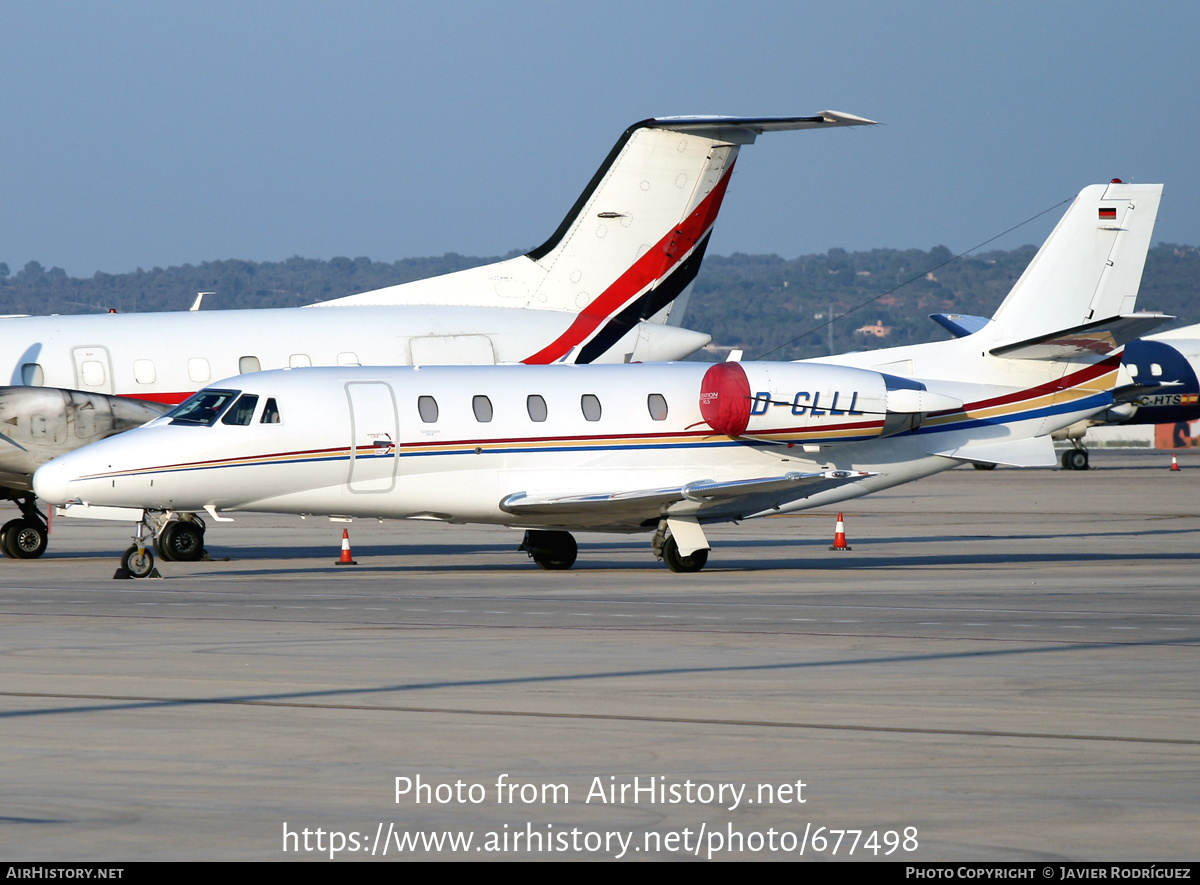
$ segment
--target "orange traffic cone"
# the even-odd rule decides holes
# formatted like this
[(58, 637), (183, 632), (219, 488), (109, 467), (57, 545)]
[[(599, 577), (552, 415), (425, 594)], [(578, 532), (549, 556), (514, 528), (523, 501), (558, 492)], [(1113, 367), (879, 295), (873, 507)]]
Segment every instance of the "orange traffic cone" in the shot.
[(1170, 470), (1175, 471), (1182, 470), (1179, 466), (1177, 461), (1176, 454), (1172, 452), (1172, 460)]
[(350, 544), (349, 540), (348, 529), (343, 529), (343, 539), (342, 537), (340, 559), (334, 564), (343, 565), (357, 565), (357, 563), (352, 557)]
[(836, 523), (834, 540), (829, 550), (848, 551), (853, 549), (847, 545), (844, 527), (843, 514), (839, 512)]

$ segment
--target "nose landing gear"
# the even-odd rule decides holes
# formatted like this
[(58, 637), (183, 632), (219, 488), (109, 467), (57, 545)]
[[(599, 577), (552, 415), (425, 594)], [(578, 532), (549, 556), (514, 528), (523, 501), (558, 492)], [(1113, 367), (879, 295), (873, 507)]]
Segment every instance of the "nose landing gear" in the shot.
[(113, 575), (114, 579), (123, 579), (157, 577), (161, 577), (154, 565), (154, 556), (151, 550), (147, 548), (145, 541), (145, 532), (148, 527), (147, 518), (144, 514), (143, 519), (134, 526), (134, 545), (127, 549), (122, 556), (121, 565)]

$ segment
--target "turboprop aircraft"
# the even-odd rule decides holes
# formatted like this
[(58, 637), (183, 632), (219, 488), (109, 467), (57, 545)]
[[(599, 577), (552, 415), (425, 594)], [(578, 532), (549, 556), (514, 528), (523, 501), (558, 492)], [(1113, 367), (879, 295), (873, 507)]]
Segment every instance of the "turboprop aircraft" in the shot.
[[(1128, 341), (1123, 353), (1122, 366), (1130, 380), (1115, 394), (1113, 407), (1054, 433), (1053, 440), (1070, 442), (1071, 448), (1062, 450), (1060, 462), (1064, 470), (1085, 470), (1089, 468), (1089, 452), (1082, 441), (1091, 427), (1118, 425), (1152, 425), (1200, 420), (1200, 325), (1193, 325)], [(957, 337), (973, 334), (989, 322), (986, 318), (958, 315), (932, 315), (933, 319)], [(996, 465), (980, 462), (976, 467), (987, 468)]]
[[(758, 363), (292, 369), (226, 379), (145, 426), (51, 461), (34, 475), (35, 491), (46, 500), (64, 504), (142, 508), (149, 514), (185, 510), (270, 512), (494, 524), (527, 529), (522, 548), (543, 568), (569, 568), (577, 556), (572, 531), (653, 532), (652, 548), (674, 571), (697, 571), (708, 559), (705, 524), (827, 506), (976, 460), (1033, 466), (1055, 463), (1050, 434), (1112, 406), (1124, 341), (1169, 318), (1133, 312), (1162, 186), (1109, 184), (1085, 187), (986, 327), (968, 337), (892, 350), (888, 364), (869, 367), (813, 363)], [(131, 575), (149, 574), (154, 558), (143, 542), (144, 521), (122, 563)]]
[[(548, 241), (524, 255), (498, 263), (294, 309), (212, 311), (8, 318), (0, 321), (0, 374), (11, 386), (0, 387), (0, 495), (18, 502), (23, 516), (0, 527), (0, 550), (10, 557), (37, 558), (46, 548), (47, 526), (31, 492), (33, 471), (51, 458), (155, 418), (216, 378), (279, 367), (358, 365), (624, 362), (681, 358), (709, 342), (710, 336), (678, 327), (740, 150), (763, 132), (867, 125), (873, 121), (832, 111), (805, 117), (669, 117), (640, 121), (626, 130)], [(191, 513), (182, 513), (156, 526), (155, 543), (164, 559), (197, 559), (203, 552), (204, 521)]]

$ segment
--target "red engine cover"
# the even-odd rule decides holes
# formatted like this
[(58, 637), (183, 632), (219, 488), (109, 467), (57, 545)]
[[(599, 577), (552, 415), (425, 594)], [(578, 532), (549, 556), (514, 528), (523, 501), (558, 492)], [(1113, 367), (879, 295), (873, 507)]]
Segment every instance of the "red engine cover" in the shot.
[(712, 365), (703, 376), (699, 401), (702, 417), (717, 432), (732, 437), (741, 436), (745, 431), (749, 421), (751, 409), (751, 397), (749, 383), (743, 367), (737, 362), (725, 362)]

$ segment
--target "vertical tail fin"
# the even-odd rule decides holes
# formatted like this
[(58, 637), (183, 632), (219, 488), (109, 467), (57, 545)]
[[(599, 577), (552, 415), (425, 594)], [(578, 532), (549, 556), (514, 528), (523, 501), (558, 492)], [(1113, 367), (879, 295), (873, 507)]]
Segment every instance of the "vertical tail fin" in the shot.
[(702, 260), (741, 145), (752, 144), (761, 132), (866, 125), (873, 121), (831, 111), (810, 117), (752, 118), (722, 117), (676, 117), (645, 120), (627, 130), (553, 236), (526, 256), (545, 272), (535, 291), (541, 306), (581, 311), (575, 322), (559, 339), (525, 361), (536, 363), (553, 361), (578, 346), (577, 362), (591, 362), (641, 322), (678, 322)]
[(1017, 342), (1118, 317), (1133, 312), (1162, 192), (1161, 184), (1132, 185), (1115, 182), (1110, 184), (1088, 186), (1082, 190), (995, 313), (990, 326), (996, 341)]
[(626, 130), (549, 240), (525, 255), (490, 265), (325, 302), (321, 306), (376, 304), (431, 304), (559, 310), (577, 315), (569, 329), (524, 362), (550, 363), (569, 355), (572, 362), (592, 362), (644, 324), (678, 323), (703, 257), (739, 151), (763, 132), (869, 125), (874, 121), (833, 111), (806, 117), (672, 117), (643, 120)]

